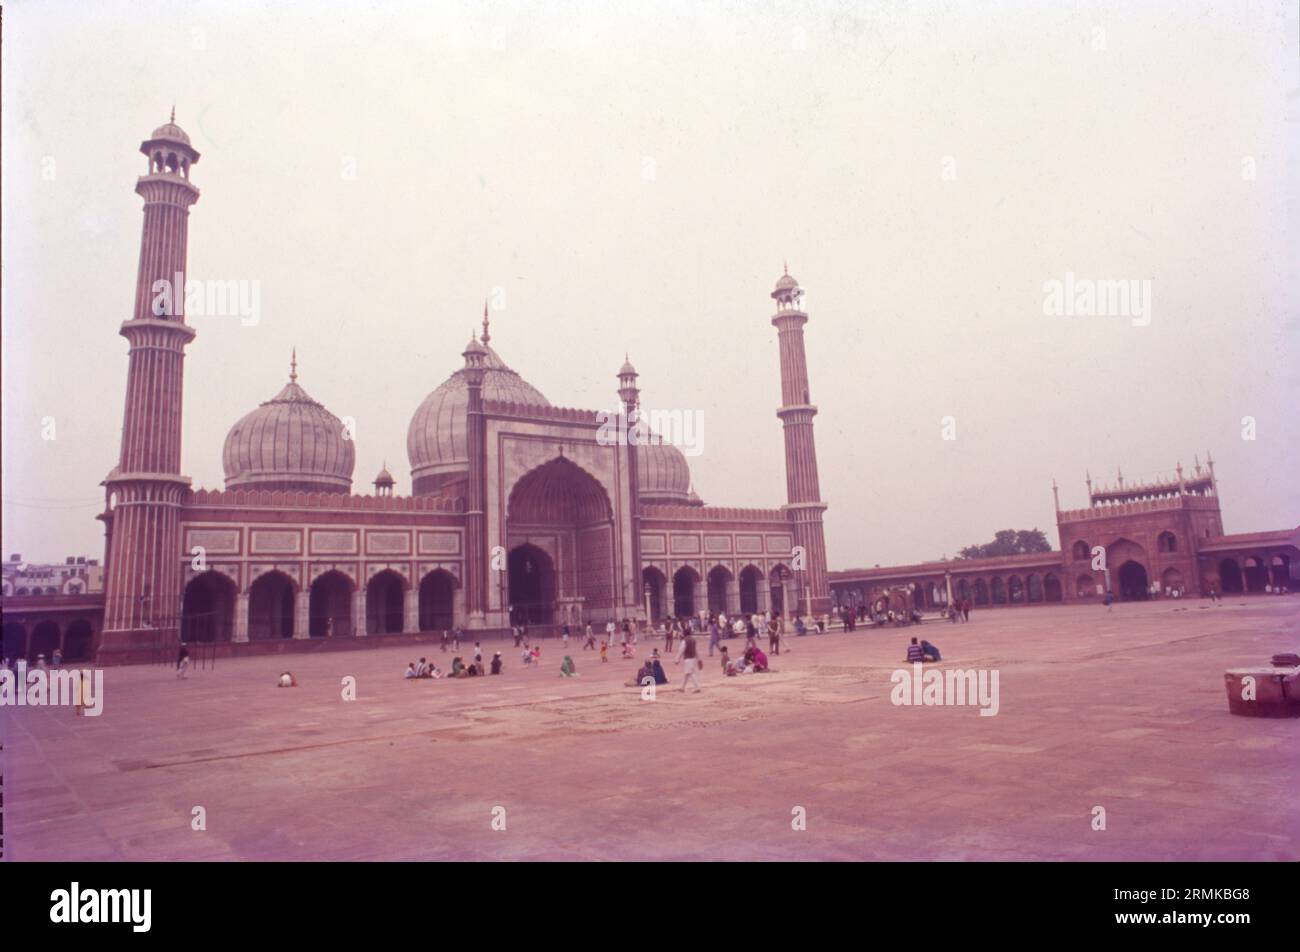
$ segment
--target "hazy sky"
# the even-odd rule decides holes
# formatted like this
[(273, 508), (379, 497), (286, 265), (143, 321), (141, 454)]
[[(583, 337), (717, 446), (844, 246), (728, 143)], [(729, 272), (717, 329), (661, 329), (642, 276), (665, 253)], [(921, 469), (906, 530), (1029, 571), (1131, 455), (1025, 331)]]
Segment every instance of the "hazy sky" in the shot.
[[(504, 359), (559, 406), (610, 407), (625, 350), (640, 371), (645, 405), (703, 413), (704, 454), (691, 460), (696, 489), (709, 504), (774, 507), (785, 501), (777, 349), (768, 296), (785, 260), (808, 293), (807, 347), (831, 568), (938, 558), (1008, 527), (1054, 529), (1052, 477), (1067, 508), (1086, 505), (1084, 477), (1155, 476), (1213, 450), (1229, 533), (1300, 523), (1297, 243), (1300, 106), (1295, 3), (557, 3), (553, 4), (37, 2), (5, 3), (3, 77), (3, 549), (35, 559), (102, 553), (100, 481), (117, 460), (127, 359), (118, 324), (131, 316), (141, 223), (139, 144), (172, 108), (202, 154), (192, 178), (204, 193), (190, 215), (190, 277), (260, 282), (261, 322), (199, 317), (186, 363), (183, 470), (199, 488), (222, 485), (221, 443), (233, 422), (281, 388), (296, 344), (301, 385), (336, 414), (357, 418), (356, 489), (364, 492), (385, 459), (407, 493), (406, 424), (423, 397), (454, 371), (488, 294), (503, 289), (491, 341)], [(1065, 276), (1152, 281), (1152, 319), (1045, 316), (1043, 285)], [(942, 440), (942, 417), (955, 418), (956, 440)], [(1254, 417), (1257, 439), (1242, 439), (1244, 416)]]

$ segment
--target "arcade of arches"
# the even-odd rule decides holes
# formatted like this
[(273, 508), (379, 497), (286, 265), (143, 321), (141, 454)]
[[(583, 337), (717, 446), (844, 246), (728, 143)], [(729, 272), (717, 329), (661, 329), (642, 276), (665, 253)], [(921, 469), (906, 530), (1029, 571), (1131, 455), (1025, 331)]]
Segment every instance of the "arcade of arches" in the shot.
[(15, 660), (24, 659), (33, 664), (42, 654), (47, 662), (52, 662), (55, 650), (60, 649), (64, 663), (92, 660), (95, 648), (95, 630), (89, 619), (77, 617), (65, 622), (61, 619), (46, 619), (30, 624), (8, 620), (4, 622), (0, 645), (2, 657)]
[[(307, 589), (301, 622), (299, 616), (300, 593), (293, 579), (279, 570), (268, 571), (255, 578), (247, 592), (247, 637), (249, 641), (270, 641), (295, 638), (348, 637), (360, 634), (396, 634), (414, 627), (420, 631), (446, 630), (453, 627), (457, 581), (451, 573), (441, 569), (427, 572), (413, 597), (404, 577), (394, 570), (384, 569), (371, 578), (364, 589), (365, 629), (358, 632), (353, 610), (359, 610), (355, 583), (344, 573), (333, 569), (318, 576)], [(183, 593), (181, 640), (199, 642), (227, 642), (238, 639), (236, 633), (239, 595), (232, 580), (214, 570), (192, 577)], [(78, 646), (87, 635), (70, 629)]]
[(669, 579), (658, 567), (648, 566), (642, 570), (642, 587), (643, 601), (650, 619), (655, 622), (668, 617), (689, 617), (704, 611), (732, 615), (771, 611), (783, 615), (787, 588), (794, 588), (794, 574), (782, 566), (777, 566), (765, 575), (763, 570), (752, 564), (744, 565), (736, 576), (728, 566), (717, 564), (710, 567), (703, 577), (693, 565), (681, 565)]

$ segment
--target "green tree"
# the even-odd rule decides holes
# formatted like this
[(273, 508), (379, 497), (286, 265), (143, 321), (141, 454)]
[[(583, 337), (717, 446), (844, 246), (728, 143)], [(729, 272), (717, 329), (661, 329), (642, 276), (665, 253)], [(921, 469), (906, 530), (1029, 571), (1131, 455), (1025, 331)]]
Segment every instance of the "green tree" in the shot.
[(996, 532), (993, 542), (968, 546), (960, 550), (959, 557), (963, 559), (998, 557), (1051, 551), (1051, 546), (1042, 530), (1035, 528), (1030, 530), (1017, 530), (1007, 529)]

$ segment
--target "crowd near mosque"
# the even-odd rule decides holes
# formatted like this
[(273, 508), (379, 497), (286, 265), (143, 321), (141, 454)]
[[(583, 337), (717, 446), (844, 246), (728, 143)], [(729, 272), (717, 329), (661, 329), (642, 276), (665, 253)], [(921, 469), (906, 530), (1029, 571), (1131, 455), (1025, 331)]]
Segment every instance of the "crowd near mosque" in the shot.
[[(898, 608), (887, 592), (870, 604), (836, 608), (833, 614), (807, 618), (797, 614), (789, 622), (778, 612), (728, 614), (721, 611), (663, 619), (653, 626), (632, 619), (610, 620), (598, 628), (588, 621), (582, 624), (562, 623), (555, 632), (560, 644), (559, 677), (580, 677), (570, 645), (580, 643), (580, 652), (592, 652), (598, 663), (609, 663), (611, 650), (617, 648), (621, 660), (636, 660), (639, 641), (646, 640), (654, 643), (634, 677), (624, 684), (630, 687), (662, 686), (670, 683), (662, 661), (666, 657), (682, 669), (681, 690), (701, 691), (700, 674), (704, 669), (704, 658), (719, 658), (720, 672), (727, 677), (771, 672), (769, 657), (791, 652), (790, 639), (830, 632), (833, 617), (843, 632), (855, 632), (859, 624), (881, 627), (911, 625), (926, 620), (918, 609)], [(480, 642), (475, 641), (471, 660), (459, 654), (464, 632), (457, 626), (441, 633), (440, 650), (454, 654), (447, 672), (425, 657), (409, 662), (403, 677), (408, 680), (475, 677), (501, 675), (505, 668), (502, 651), (495, 651), (488, 663)], [(510, 633), (522, 668), (542, 671), (542, 645), (523, 624), (513, 625)], [(939, 651), (933, 644), (913, 638), (907, 650), (907, 660), (939, 661)], [(970, 621), (971, 602), (964, 600), (952, 603), (940, 616), (954, 623)], [(744, 647), (734, 651), (724, 641), (743, 639)], [(707, 637), (707, 649), (699, 644)]]

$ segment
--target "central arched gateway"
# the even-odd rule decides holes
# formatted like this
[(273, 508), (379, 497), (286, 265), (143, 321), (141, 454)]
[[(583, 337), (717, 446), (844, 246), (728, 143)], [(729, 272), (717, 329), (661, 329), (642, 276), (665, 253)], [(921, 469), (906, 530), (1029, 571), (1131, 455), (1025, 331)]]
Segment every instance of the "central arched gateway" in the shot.
[(1148, 576), (1145, 568), (1141, 563), (1130, 560), (1121, 565), (1118, 574), (1119, 578), (1120, 598), (1126, 600), (1144, 600), (1150, 596)]
[[(613, 509), (605, 489), (590, 473), (562, 455), (531, 470), (514, 485), (508, 500), (506, 522), (508, 548), (506, 594), (516, 623), (554, 624), (562, 617), (566, 621), (618, 619), (621, 591), (615, 577), (614, 526)], [(630, 592), (634, 600), (640, 592)]]
[(550, 556), (535, 545), (525, 544), (511, 550), (507, 561), (508, 593), (512, 624), (552, 624), (555, 620), (555, 604), (556, 596), (554, 567)]

